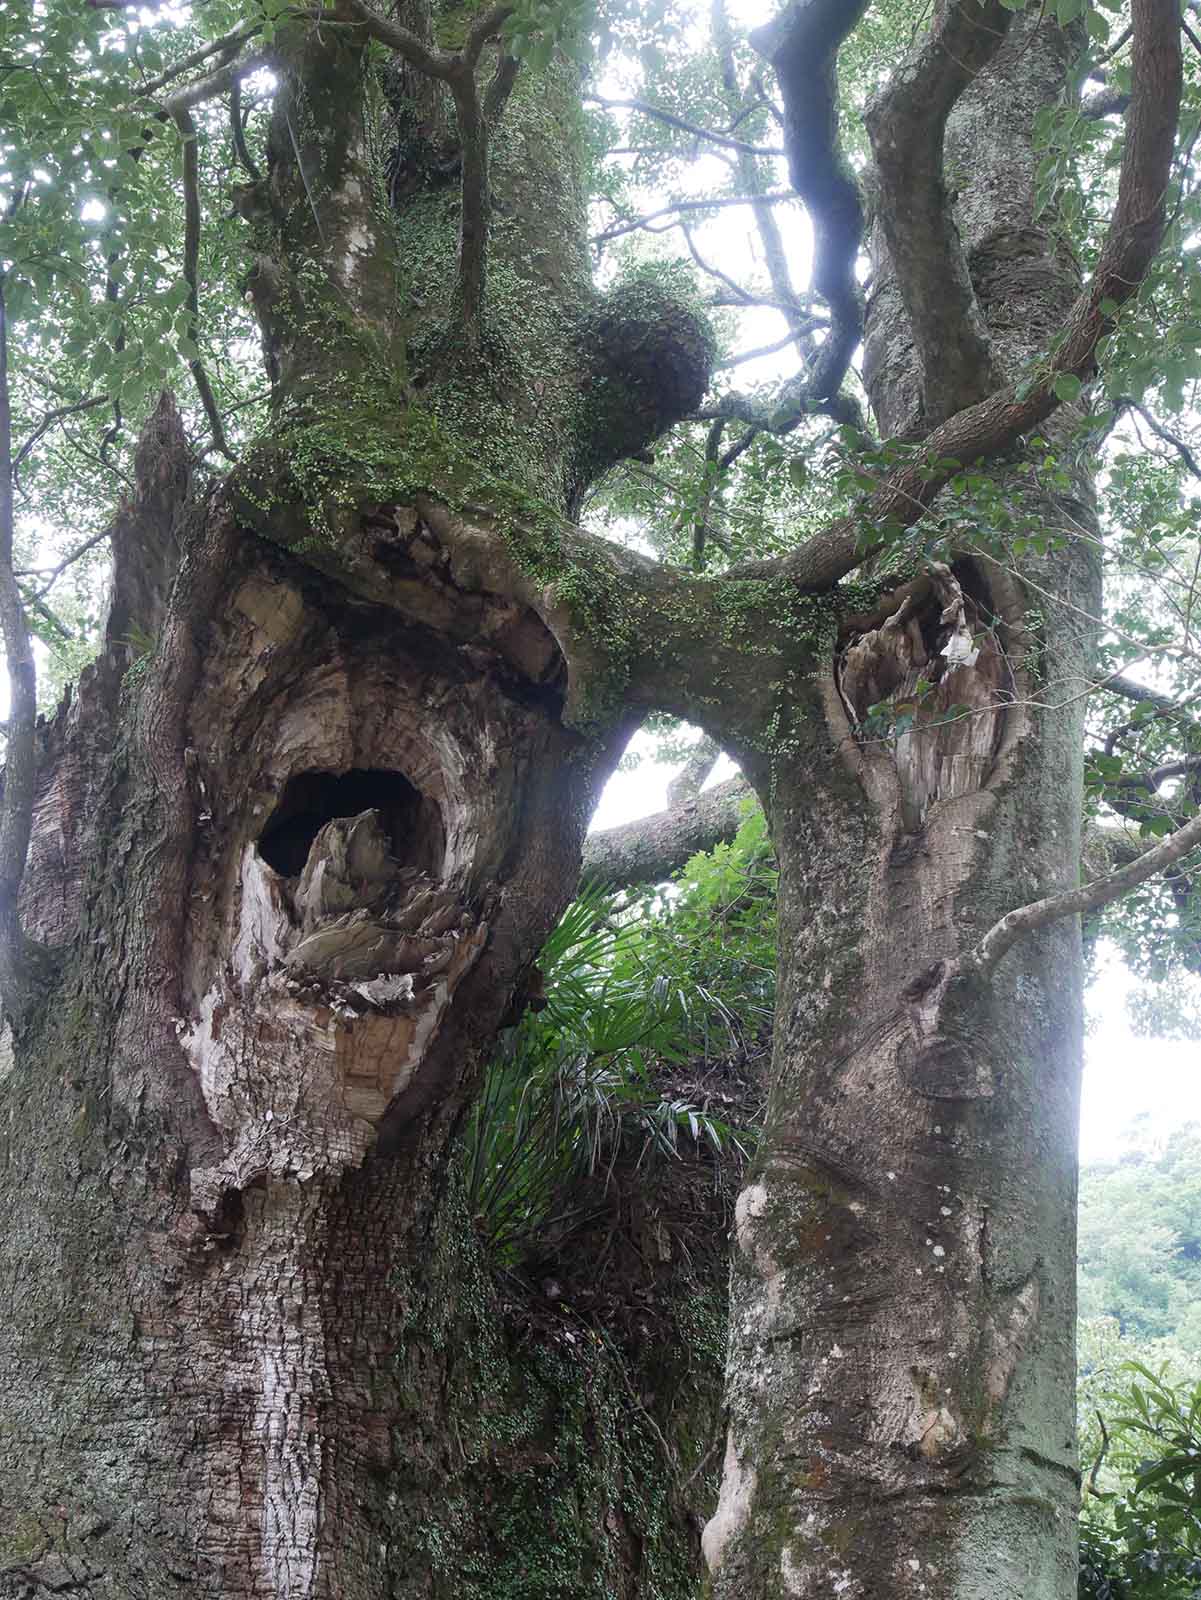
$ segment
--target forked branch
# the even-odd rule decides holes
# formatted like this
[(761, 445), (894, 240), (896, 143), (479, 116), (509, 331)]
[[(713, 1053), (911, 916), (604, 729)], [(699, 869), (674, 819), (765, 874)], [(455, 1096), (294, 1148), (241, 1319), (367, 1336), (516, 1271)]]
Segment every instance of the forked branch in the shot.
[[(511, 4), (494, 5), (475, 21), (460, 51), (446, 51), (430, 46), (410, 30), (381, 15), (363, 0), (341, 0), (342, 9), (371, 35), (423, 73), (446, 83), (454, 100), (461, 146), (462, 193), (459, 247), (458, 297), (462, 328), (468, 350), (477, 348), (482, 327), (490, 215), (489, 152), (491, 122), (500, 116), (517, 70), (512, 58), (503, 56), (485, 99), (480, 94), (478, 71), (483, 51), (514, 12)], [(327, 20), (322, 12), (305, 12), (313, 21)]]
[(1054, 343), (1054, 349), (1027, 385), (1006, 387), (949, 418), (928, 436), (918, 457), (894, 470), (858, 512), (828, 525), (779, 564), (764, 563), (742, 569), (743, 573), (785, 572), (805, 588), (826, 588), (855, 569), (878, 544), (871, 530), (884, 527), (893, 534), (918, 522), (943, 487), (965, 465), (999, 455), (1053, 413), (1060, 403), (1055, 380), (1066, 373), (1086, 381), (1095, 372), (1097, 344), (1114, 329), (1118, 309), (1137, 292), (1160, 244), (1164, 231), (1182, 83), (1180, 33), (1174, 0), (1133, 0), (1132, 94), (1116, 204), (1093, 278), (1078, 298)]
[(922, 362), (927, 418), (937, 422), (990, 393), (998, 384), (985, 323), (976, 299), (943, 177), (944, 136), (949, 113), (968, 85), (997, 52), (1013, 14), (1000, 0), (956, 0), (939, 11), (933, 26), (915, 57), (894, 74), (888, 88), (868, 109), (866, 121), (881, 179), (878, 213), (886, 235), (901, 294)]

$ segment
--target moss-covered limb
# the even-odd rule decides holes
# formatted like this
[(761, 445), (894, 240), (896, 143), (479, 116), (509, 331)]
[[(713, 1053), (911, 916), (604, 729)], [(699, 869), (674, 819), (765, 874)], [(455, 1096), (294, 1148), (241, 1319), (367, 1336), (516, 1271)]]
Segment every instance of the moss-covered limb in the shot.
[(388, 600), (391, 571), (356, 556), (365, 519), (382, 506), (412, 506), (445, 553), (443, 577), (460, 596), (502, 596), (534, 611), (557, 640), (570, 676), (566, 715), (581, 726), (596, 726), (642, 707), (674, 710), (736, 741), (741, 750), (782, 753), (793, 747), (816, 712), (815, 677), (826, 669), (841, 621), (868, 608), (880, 585), (842, 585), (827, 593), (812, 593), (769, 568), (753, 575), (699, 578), (659, 564), (576, 527), (519, 483), (505, 482), (423, 407), (377, 406), (378, 391), (364, 411), (351, 404), (336, 373), (303, 410), (257, 447), (229, 481), (228, 490), (241, 521)]
[(576, 503), (585, 487), (616, 462), (637, 453), (676, 422), (696, 409), (707, 389), (716, 351), (712, 330), (690, 275), (671, 272), (660, 263), (652, 263), (622, 278), (585, 313), (578, 332), (591, 374), (580, 398), (571, 500)]

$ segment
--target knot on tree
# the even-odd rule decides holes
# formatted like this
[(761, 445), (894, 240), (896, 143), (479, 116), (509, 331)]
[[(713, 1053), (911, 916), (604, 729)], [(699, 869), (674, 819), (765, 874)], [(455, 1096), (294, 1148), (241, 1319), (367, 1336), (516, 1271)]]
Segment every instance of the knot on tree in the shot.
[(642, 271), (615, 285), (594, 307), (583, 328), (582, 341), (591, 376), (582, 390), (575, 457), (572, 466), (574, 498), (616, 462), (636, 454), (701, 404), (717, 352), (709, 319), (689, 288), (656, 268), (654, 276)]

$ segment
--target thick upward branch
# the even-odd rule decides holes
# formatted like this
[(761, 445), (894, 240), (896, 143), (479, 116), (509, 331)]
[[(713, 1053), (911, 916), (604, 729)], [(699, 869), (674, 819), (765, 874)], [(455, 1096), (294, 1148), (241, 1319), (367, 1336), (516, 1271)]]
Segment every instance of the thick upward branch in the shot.
[(829, 401), (837, 392), (863, 331), (863, 302), (854, 270), (864, 227), (858, 186), (840, 149), (838, 137), (836, 64), (838, 50), (863, 13), (866, 0), (795, 0), (780, 17), (751, 36), (751, 43), (776, 69), (784, 105), (784, 129), (791, 181), (810, 214), (814, 235), (813, 287), (829, 305), (832, 326), (810, 369), (808, 395), (815, 401)]
[(988, 395), (998, 384), (985, 323), (974, 292), (943, 176), (944, 134), (949, 113), (972, 80), (997, 52), (1013, 14), (1000, 0), (958, 0), (942, 9), (918, 54), (894, 74), (888, 88), (869, 108), (865, 117), (880, 178), (878, 210), (923, 366), (925, 413), (936, 422)]

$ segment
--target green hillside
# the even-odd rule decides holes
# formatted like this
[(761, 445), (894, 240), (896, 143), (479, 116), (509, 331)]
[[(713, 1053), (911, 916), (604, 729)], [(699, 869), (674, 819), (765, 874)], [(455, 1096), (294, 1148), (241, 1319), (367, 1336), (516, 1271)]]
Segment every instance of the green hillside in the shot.
[(1136, 1342), (1151, 1354), (1161, 1345), (1166, 1357), (1177, 1353), (1201, 1360), (1201, 1127), (1191, 1123), (1154, 1148), (1132, 1149), (1116, 1161), (1082, 1167), (1080, 1178), (1079, 1296), (1081, 1318), (1086, 1322), (1102, 1317), (1115, 1319), (1123, 1339)]

